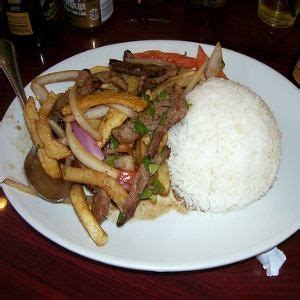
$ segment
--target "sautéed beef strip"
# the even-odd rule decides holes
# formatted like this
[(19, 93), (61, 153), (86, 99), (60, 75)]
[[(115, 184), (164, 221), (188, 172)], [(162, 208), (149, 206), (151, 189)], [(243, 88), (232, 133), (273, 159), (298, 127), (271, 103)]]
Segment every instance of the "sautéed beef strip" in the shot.
[(84, 69), (80, 71), (76, 80), (77, 90), (77, 95), (79, 98), (89, 94), (94, 91), (93, 84), (93, 78), (91, 73), (90, 70), (86, 69)]
[(144, 190), (147, 186), (150, 180), (150, 174), (143, 164), (141, 164), (134, 178), (128, 197), (125, 202), (123, 206), (123, 211), (121, 212), (125, 215), (124, 216), (121, 221), (119, 219), (117, 225), (120, 226), (122, 225), (131, 218), (132, 218), (135, 212), (137, 206), (139, 202), (139, 196)]
[(132, 143), (140, 137), (140, 136), (134, 129), (134, 121), (132, 120), (128, 120), (120, 126), (112, 130), (112, 133), (119, 143), (123, 144), (127, 144)]
[(186, 106), (185, 99), (182, 88), (177, 85), (172, 85), (172, 91), (169, 91), (170, 95), (170, 107), (163, 116), (158, 126), (154, 132), (150, 144), (147, 154), (151, 159), (156, 154), (158, 146), (162, 138), (167, 131), (174, 125), (182, 120), (185, 116), (187, 112), (187, 108)]
[(97, 221), (100, 224), (107, 219), (109, 212), (110, 202), (110, 198), (106, 192), (102, 189), (95, 187), (94, 190), (95, 192), (91, 206), (91, 210)]
[(62, 106), (63, 107), (67, 105), (68, 105), (69, 97), (69, 90), (66, 91), (66, 92), (59, 95), (53, 108), (49, 116), (49, 119), (52, 119), (62, 127), (64, 128), (65, 124), (63, 120), (62, 121), (63, 117), (61, 113)]
[(118, 73), (124, 73), (130, 75), (141, 76), (145, 76), (151, 78), (163, 76), (167, 71), (168, 70), (164, 67), (151, 64), (143, 65), (145, 64), (132, 63), (121, 61), (114, 59), (110, 59), (109, 61), (109, 65), (113, 71), (117, 72)]
[[(127, 91), (128, 85), (127, 83), (121, 75), (115, 72), (111, 71), (102, 71), (104, 72), (99, 72), (92, 75), (94, 84), (97, 83), (95, 84), (101, 85), (101, 83), (111, 83), (121, 90), (123, 90)], [(99, 82), (100, 80), (100, 84)]]

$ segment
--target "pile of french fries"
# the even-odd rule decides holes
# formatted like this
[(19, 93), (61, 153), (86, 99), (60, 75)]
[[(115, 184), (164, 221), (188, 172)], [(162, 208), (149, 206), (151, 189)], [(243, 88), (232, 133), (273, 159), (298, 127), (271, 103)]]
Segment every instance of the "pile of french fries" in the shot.
[[(89, 203), (84, 192), (83, 185), (89, 185), (96, 186), (106, 191), (117, 208), (121, 211), (128, 194), (127, 190), (115, 180), (119, 172), (110, 166), (103, 166), (104, 162), (98, 162), (93, 157), (91, 163), (83, 163), (82, 167), (75, 167), (65, 164), (65, 160), (77, 158), (77, 151), (84, 151), (79, 143), (72, 137), (72, 148), (68, 139), (72, 132), (69, 124), (77, 118), (72, 113), (71, 102), (60, 110), (66, 124), (66, 131), (58, 128), (59, 133), (53, 130), (53, 121), (48, 118), (60, 95), (47, 91), (46, 84), (55, 82), (54, 78), (58, 78), (57, 81), (64, 81), (64, 72), (50, 73), (50, 79), (43, 75), (33, 80), (32, 87), (38, 101), (30, 96), (24, 110), (24, 118), (33, 143), (37, 150), (38, 157), (45, 172), (53, 178), (62, 178), (73, 183), (70, 193), (71, 201), (78, 217), (89, 235), (97, 245), (102, 246), (107, 243), (108, 236), (92, 214)], [(126, 79), (128, 86), (127, 92), (118, 92), (113, 84), (104, 84), (101, 91), (88, 95), (76, 100), (79, 111), (79, 116), (86, 119), (91, 131), (99, 146), (103, 147), (108, 141), (111, 135), (111, 131), (125, 122), (129, 116), (133, 116), (147, 108), (148, 102), (142, 98), (135, 95), (139, 84), (139, 77), (128, 75)], [(152, 97), (156, 97), (163, 91), (175, 83), (184, 88), (197, 76), (202, 80), (196, 70), (186, 70), (182, 69), (177, 76), (170, 78), (149, 92)], [(134, 158), (137, 170), (146, 154), (150, 139), (149, 133), (136, 141), (134, 145), (119, 145), (120, 152), (129, 152)], [(163, 190), (159, 195), (168, 196), (171, 187), (169, 170), (165, 160), (156, 171), (156, 177), (163, 186)], [(107, 106), (107, 112), (101, 117), (88, 117), (88, 110), (99, 106)], [(35, 193), (31, 188), (27, 188), (11, 180), (6, 180), (6, 183), (14, 186), (26, 192)], [(109, 67), (97, 66), (90, 69), (91, 73), (107, 71)], [(168, 135), (166, 134), (159, 146), (158, 153), (162, 152), (167, 143)], [(79, 71), (66, 71), (71, 77), (66, 79), (75, 79)], [(39, 109), (36, 107), (39, 101)], [(152, 205), (156, 202), (151, 200)]]

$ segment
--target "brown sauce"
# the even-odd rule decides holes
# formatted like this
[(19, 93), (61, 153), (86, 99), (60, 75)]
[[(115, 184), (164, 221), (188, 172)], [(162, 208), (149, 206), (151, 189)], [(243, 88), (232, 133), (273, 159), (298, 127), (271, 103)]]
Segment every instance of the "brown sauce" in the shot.
[[(185, 206), (184, 202), (177, 199), (174, 195), (172, 191), (170, 191), (169, 195), (165, 196), (157, 196), (157, 202), (154, 204), (147, 200), (140, 201), (135, 213), (133, 220), (150, 220), (155, 219), (162, 215), (166, 214), (172, 210), (185, 215), (188, 211)], [(114, 222), (117, 220), (119, 210), (112, 206), (111, 207), (109, 218)]]

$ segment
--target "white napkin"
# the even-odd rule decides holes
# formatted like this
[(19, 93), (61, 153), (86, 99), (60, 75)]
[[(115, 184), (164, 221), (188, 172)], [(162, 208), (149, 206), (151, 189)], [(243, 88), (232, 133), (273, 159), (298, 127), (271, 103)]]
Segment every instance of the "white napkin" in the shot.
[(266, 271), (267, 276), (277, 276), (279, 273), (279, 271), (282, 266), (286, 260), (286, 257), (284, 253), (276, 247), (269, 251), (262, 254), (256, 257), (263, 266), (263, 267)]

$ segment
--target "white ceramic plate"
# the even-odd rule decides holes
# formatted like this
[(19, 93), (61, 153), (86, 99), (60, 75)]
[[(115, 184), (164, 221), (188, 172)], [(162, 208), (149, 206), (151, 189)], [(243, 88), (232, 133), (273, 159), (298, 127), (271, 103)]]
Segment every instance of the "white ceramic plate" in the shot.
[[(269, 193), (259, 201), (242, 210), (225, 214), (193, 213), (182, 215), (171, 212), (155, 220), (130, 222), (120, 229), (108, 220), (103, 225), (109, 236), (109, 243), (104, 247), (98, 248), (88, 236), (80, 223), (71, 206), (51, 204), (3, 185), (4, 190), (11, 203), (22, 217), (39, 232), (56, 243), (76, 253), (104, 263), (134, 269), (161, 271), (181, 271), (210, 268), (236, 262), (251, 257), (271, 248), (286, 239), (300, 228), (300, 185), (299, 178), (300, 162), (299, 158), (300, 148), (299, 138), (300, 134), (300, 91), (281, 75), (264, 64), (241, 54), (225, 49), (223, 51), (227, 77), (246, 85), (263, 97), (275, 115), (283, 135), (283, 155), (277, 181)], [(2, 180), (6, 175), (25, 182), (22, 171), (24, 157), (31, 146), (29, 136), (25, 127), (18, 101), (14, 100), (4, 117), (1, 130), (1, 146), (0, 167)], [(195, 55), (197, 51), (197, 43), (177, 41), (139, 41), (106, 46), (85, 52), (70, 58), (56, 65), (44, 73), (69, 69), (77, 69), (107, 64), (110, 58), (121, 58), (124, 50), (140, 51), (154, 49), (183, 53), (187, 51), (188, 55)], [(57, 92), (62, 91), (71, 84), (54, 84), (49, 88)], [(213, 46), (203, 45), (206, 52), (211, 53)], [(30, 94), (28, 85), (25, 91)]]

